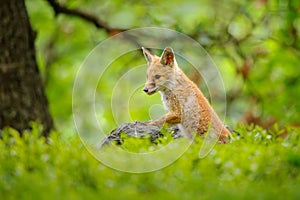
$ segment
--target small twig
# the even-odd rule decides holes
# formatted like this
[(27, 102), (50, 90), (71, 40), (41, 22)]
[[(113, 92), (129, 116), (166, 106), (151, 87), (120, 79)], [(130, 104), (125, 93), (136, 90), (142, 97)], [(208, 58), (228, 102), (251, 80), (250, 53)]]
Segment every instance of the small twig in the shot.
[[(77, 9), (71, 9), (66, 7), (66, 6), (59, 3), (54, 0), (47, 0), (47, 1), (53, 9), (55, 13), (55, 15), (62, 14), (60, 13), (64, 14), (78, 17), (93, 24), (98, 28), (104, 30), (111, 36), (115, 35), (121, 32), (127, 31), (129, 29), (114, 28), (110, 27), (107, 23), (100, 19), (96, 16), (89, 13), (87, 13)], [(127, 40), (129, 41), (139, 48), (142, 46), (138, 40), (138, 39), (128, 33), (125, 33), (121, 35), (122, 38)]]
[(53, 9), (55, 13), (55, 15), (57, 15), (61, 13), (74, 16), (79, 17), (91, 23), (92, 23), (98, 28), (104, 29), (107, 32), (111, 34), (113, 33), (117, 33), (127, 30), (125, 29), (120, 29), (112, 28), (105, 23), (105, 22), (101, 20), (97, 17), (96, 16), (89, 13), (87, 13), (77, 9), (71, 9), (66, 7), (66, 6), (59, 3), (54, 0), (47, 0), (47, 1), (51, 6)]

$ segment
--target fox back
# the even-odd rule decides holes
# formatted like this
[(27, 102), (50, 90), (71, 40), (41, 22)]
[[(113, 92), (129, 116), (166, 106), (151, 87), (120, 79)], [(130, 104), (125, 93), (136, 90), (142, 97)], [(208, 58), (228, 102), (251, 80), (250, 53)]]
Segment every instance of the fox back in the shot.
[(232, 136), (229, 130), (224, 125), (207, 100), (198, 88), (185, 74), (178, 66), (172, 48), (166, 47), (160, 58), (159, 56), (153, 55), (143, 47), (143, 52), (148, 64), (147, 75), (147, 79), (143, 90), (149, 95), (159, 92), (161, 93), (163, 103), (169, 111), (167, 114), (156, 120), (146, 122), (153, 125), (161, 126), (165, 123), (171, 124), (178, 124), (180, 129), (187, 137), (192, 138), (192, 133), (197, 132), (200, 136), (207, 132), (210, 126), (212, 127), (214, 131), (219, 137), (219, 141), (222, 143), (228, 142), (227, 135)]

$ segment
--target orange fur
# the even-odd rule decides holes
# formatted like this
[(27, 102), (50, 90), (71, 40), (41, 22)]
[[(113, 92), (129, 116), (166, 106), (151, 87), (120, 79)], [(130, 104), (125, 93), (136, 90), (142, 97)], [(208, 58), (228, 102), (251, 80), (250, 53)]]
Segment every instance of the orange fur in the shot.
[(230, 131), (226, 128), (205, 97), (195, 84), (190, 80), (178, 66), (175, 57), (173, 50), (167, 46), (160, 57), (153, 55), (147, 50), (143, 48), (143, 52), (148, 64), (147, 75), (147, 80), (145, 84), (144, 91), (150, 95), (160, 91), (162, 97), (162, 101), (169, 111), (168, 113), (156, 120), (146, 122), (149, 124), (161, 126), (165, 123), (172, 124), (179, 124), (180, 129), (185, 133), (187, 137), (192, 138), (192, 133), (197, 132), (200, 136), (207, 132), (210, 126), (213, 128), (214, 132), (218, 134), (220, 143), (224, 143), (228, 142), (227, 134), (232, 138)]

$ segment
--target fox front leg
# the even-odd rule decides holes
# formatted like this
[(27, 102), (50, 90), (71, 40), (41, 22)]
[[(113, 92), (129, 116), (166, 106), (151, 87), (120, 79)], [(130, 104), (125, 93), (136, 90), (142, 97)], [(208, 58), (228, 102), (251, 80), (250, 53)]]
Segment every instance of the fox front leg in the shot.
[(171, 124), (177, 124), (181, 122), (181, 116), (176, 113), (175, 113), (170, 112), (165, 115), (164, 115), (158, 119), (149, 121), (147, 122), (146, 123), (150, 125), (159, 126), (161, 127), (162, 126), (166, 123)]

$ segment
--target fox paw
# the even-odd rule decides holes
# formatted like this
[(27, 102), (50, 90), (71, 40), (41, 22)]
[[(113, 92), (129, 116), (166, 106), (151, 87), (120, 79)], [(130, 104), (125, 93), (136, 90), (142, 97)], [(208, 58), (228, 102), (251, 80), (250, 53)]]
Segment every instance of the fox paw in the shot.
[(156, 126), (158, 125), (154, 122), (156, 121), (151, 120), (143, 123), (146, 123), (144, 124)]

